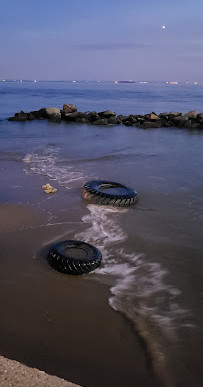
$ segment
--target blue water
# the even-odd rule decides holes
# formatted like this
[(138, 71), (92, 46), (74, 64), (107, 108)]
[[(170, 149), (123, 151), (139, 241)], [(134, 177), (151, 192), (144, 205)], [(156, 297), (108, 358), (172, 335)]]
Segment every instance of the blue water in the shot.
[(22, 83), (18, 82), (0, 82), (0, 118), (9, 116), (21, 110), (29, 111), (38, 109), (44, 106), (53, 106), (61, 107), (65, 103), (72, 103), (77, 105), (79, 111), (114, 109), (119, 114), (145, 114), (151, 111), (158, 113), (169, 111), (178, 111), (185, 112), (191, 110), (202, 111), (202, 97), (203, 85), (195, 85), (185, 84), (179, 85), (161, 84), (116, 84), (109, 82), (103, 82), (99, 83), (93, 82), (79, 82), (75, 83), (69, 82), (26, 82)]
[[(52, 106), (62, 108), (64, 103), (74, 103), (80, 111), (111, 109), (121, 114), (176, 111), (185, 112), (190, 110), (203, 111), (202, 103), (203, 85), (173, 85), (157, 83), (149, 84), (116, 84), (109, 82), (50, 82), (24, 83), (0, 82), (0, 165), (1, 179), (5, 184), (1, 190), (1, 201), (28, 203), (50, 213), (50, 217), (60, 220), (68, 214), (78, 213), (83, 226), (73, 233), (72, 238), (78, 238), (94, 244), (101, 249), (103, 256), (103, 266), (92, 275), (90, 279), (110, 284), (112, 296), (109, 301), (111, 307), (127, 316), (133, 323), (146, 344), (154, 367), (161, 380), (161, 385), (169, 387), (176, 386), (199, 387), (201, 382), (200, 357), (200, 329), (201, 321), (200, 302), (201, 286), (200, 271), (202, 263), (203, 179), (203, 131), (189, 131), (185, 129), (165, 128), (145, 130), (125, 126), (105, 127), (65, 123), (55, 124), (47, 121), (9, 122), (5, 119), (22, 110), (26, 112)], [(108, 179), (126, 184), (136, 189), (140, 195), (140, 199), (135, 209), (124, 210), (90, 205), (84, 206), (79, 193), (83, 184), (90, 179)], [(49, 181), (58, 188), (58, 193), (50, 200), (46, 199), (41, 203), (37, 187), (43, 181)], [(32, 192), (28, 197), (24, 186), (27, 176), (35, 181)], [(66, 197), (63, 190), (69, 194), (70, 201), (67, 205), (67, 213), (61, 214), (60, 207)], [(10, 184), (13, 188), (8, 191), (10, 175), (13, 180)]]

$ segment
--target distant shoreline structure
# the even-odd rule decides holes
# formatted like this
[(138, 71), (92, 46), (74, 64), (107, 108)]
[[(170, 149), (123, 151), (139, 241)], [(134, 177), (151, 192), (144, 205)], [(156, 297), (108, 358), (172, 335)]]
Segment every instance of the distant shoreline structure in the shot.
[(158, 80), (155, 81), (151, 80), (102, 80), (41, 80), (31, 79), (33, 80), (27, 79), (1, 79), (0, 77), (0, 84), (5, 83), (44, 83), (48, 82), (57, 83), (71, 83), (75, 84), (80, 83), (89, 83), (100, 84), (104, 83), (123, 84), (153, 84), (160, 84), (165, 85), (163, 84), (174, 85), (199, 85), (203, 84), (203, 80), (186, 81), (182, 81), (172, 80), (168, 81)]
[(136, 83), (136, 81), (134, 81), (128, 80), (130, 81), (126, 80), (122, 80), (124, 81), (121, 80), (120, 81), (116, 81), (113, 83)]

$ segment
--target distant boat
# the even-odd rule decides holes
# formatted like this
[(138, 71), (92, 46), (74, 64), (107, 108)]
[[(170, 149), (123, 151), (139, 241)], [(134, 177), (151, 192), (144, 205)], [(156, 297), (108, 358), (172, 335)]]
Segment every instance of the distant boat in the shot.
[(132, 80), (127, 81), (123, 80), (125, 81), (118, 81), (114, 83), (135, 83), (135, 81), (130, 81)]
[(75, 83), (78, 81), (74, 80), (71, 82)]
[(21, 83), (24, 81), (20, 80), (20, 84)]
[(34, 80), (34, 83), (38, 82), (36, 81), (38, 80)]

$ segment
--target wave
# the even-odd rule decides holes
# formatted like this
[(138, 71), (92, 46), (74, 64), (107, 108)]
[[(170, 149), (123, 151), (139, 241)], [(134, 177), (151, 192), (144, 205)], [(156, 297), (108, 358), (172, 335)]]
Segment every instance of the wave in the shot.
[(68, 165), (64, 165), (64, 163), (60, 163), (59, 154), (60, 150), (61, 149), (53, 146), (49, 146), (46, 148), (42, 150), (44, 151), (40, 151), (33, 153), (27, 154), (23, 159), (23, 161), (26, 165), (25, 172), (29, 174), (37, 174), (49, 177), (51, 180), (55, 180), (61, 185), (68, 189), (73, 188), (74, 183), (79, 181), (83, 183), (90, 177), (87, 177), (81, 169), (76, 169), (74, 165), (70, 163)]
[(148, 262), (144, 254), (136, 253), (123, 248), (124, 242), (127, 247), (127, 235), (119, 224), (119, 218), (126, 213), (129, 209), (119, 209), (111, 207), (101, 207), (91, 204), (87, 206), (89, 213), (82, 218), (83, 222), (90, 226), (84, 231), (75, 235), (75, 239), (80, 239), (95, 245), (101, 250), (103, 258), (103, 265), (94, 272), (98, 278), (102, 278), (110, 282), (112, 296), (109, 300), (110, 306), (116, 311), (122, 312), (126, 317), (132, 321), (136, 330), (140, 336), (144, 340), (152, 361), (153, 366), (157, 373), (161, 381), (162, 385), (169, 387), (176, 386), (170, 375), (173, 374), (171, 358), (175, 359), (175, 355), (170, 353), (174, 350), (174, 343), (177, 349), (178, 334), (177, 333), (179, 326), (186, 326), (185, 321), (190, 313), (179, 306), (177, 299), (181, 292), (173, 286), (167, 284), (166, 277), (169, 273), (159, 263), (153, 262)]
[(66, 159), (62, 159), (57, 162), (61, 164), (64, 163), (64, 164), (72, 162), (71, 163), (75, 164), (83, 162), (93, 162), (112, 161), (126, 159), (129, 161), (132, 157), (133, 160), (145, 159), (155, 157), (157, 157), (157, 155), (153, 154), (147, 154), (141, 153), (137, 154), (129, 153), (114, 153), (116, 154), (106, 155), (102, 155), (97, 157), (89, 158), (75, 159), (77, 160), (71, 159), (73, 160)]

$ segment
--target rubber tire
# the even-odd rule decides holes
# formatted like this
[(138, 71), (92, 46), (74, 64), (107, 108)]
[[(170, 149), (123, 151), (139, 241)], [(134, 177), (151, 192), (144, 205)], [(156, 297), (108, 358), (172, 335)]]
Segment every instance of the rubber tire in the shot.
[[(102, 258), (101, 252), (95, 247), (89, 244), (82, 241), (70, 240), (65, 240), (67, 241), (60, 242), (56, 244), (50, 249), (48, 254), (47, 259), (51, 267), (60, 272), (67, 274), (73, 275), (77, 275), (86, 274), (94, 270), (100, 266)], [(68, 249), (72, 249), (72, 254), (71, 251), (68, 255)], [(83, 257), (80, 256), (82, 252)]]
[[(97, 204), (106, 205), (125, 207), (128, 207), (135, 204), (138, 199), (138, 194), (133, 189), (119, 183), (108, 181), (98, 180), (94, 180), (86, 183), (83, 188), (82, 193), (82, 198)], [(100, 187), (105, 185), (111, 186), (107, 188), (121, 188), (126, 192), (121, 194), (122, 193), (115, 194), (105, 193)]]

